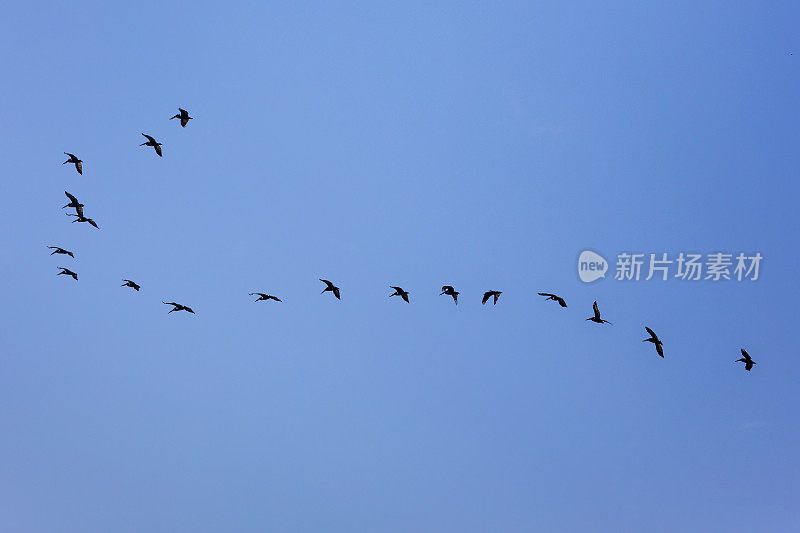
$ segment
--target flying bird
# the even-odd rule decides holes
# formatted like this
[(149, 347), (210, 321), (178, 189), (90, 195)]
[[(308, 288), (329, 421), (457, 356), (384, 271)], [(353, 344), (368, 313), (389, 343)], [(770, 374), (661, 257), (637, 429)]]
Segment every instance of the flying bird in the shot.
[(260, 293), (257, 292), (253, 293), (248, 293), (251, 295), (258, 295), (258, 297), (255, 301), (259, 301), (274, 300), (278, 302), (282, 302), (282, 300), (274, 296), (263, 293)]
[(454, 287), (446, 285), (442, 287), (442, 291), (439, 295), (449, 295), (453, 298), (456, 305), (457, 305), (457, 300), (458, 296), (460, 293), (456, 291), (455, 291)]
[(186, 311), (190, 313), (195, 314), (193, 310), (187, 306), (178, 303), (172, 302), (161, 302), (167, 305), (171, 305), (174, 307), (168, 313), (168, 314), (174, 311)]
[(401, 287), (393, 286), (389, 286), (395, 290), (395, 292), (394, 293), (390, 295), (390, 297), (395, 296), (400, 296), (405, 302), (409, 303), (409, 300), (408, 295), (409, 295), (408, 291), (403, 290)]
[(62, 267), (58, 267), (61, 271), (56, 275), (67, 275), (71, 276), (76, 280), (78, 280), (78, 274), (66, 268)]
[(735, 361), (738, 362), (745, 362), (745, 368), (748, 372), (753, 368), (751, 367), (757, 363), (752, 359), (748, 353), (744, 348), (741, 348), (741, 353), (743, 357)]
[(62, 209), (70, 207), (74, 208), (79, 216), (83, 216), (84, 212), (83, 213), (84, 204), (80, 203), (75, 196), (66, 191), (64, 191), (66, 195), (70, 201), (69, 203), (62, 207)]
[(655, 346), (657, 352), (659, 356), (664, 357), (662, 342), (657, 336), (653, 330), (648, 327), (644, 327), (650, 335), (650, 338), (645, 339), (641, 342), (652, 342)]
[(181, 108), (177, 108), (179, 109), (179, 113), (170, 118), (170, 120), (178, 118), (180, 121), (180, 125), (185, 128), (189, 120), (194, 118), (189, 116), (187, 111)]
[(319, 280), (326, 284), (326, 288), (323, 290), (321, 294), (327, 291), (331, 291), (337, 299), (340, 299), (340, 290), (338, 287), (334, 286), (332, 282), (331, 282), (327, 280), (321, 279)]
[(546, 300), (553, 300), (557, 302), (561, 307), (567, 307), (565, 300), (561, 297), (551, 293), (545, 293), (539, 292), (538, 294), (542, 296), (547, 296)]
[(140, 289), (140, 285), (132, 281), (127, 279), (123, 279), (124, 283), (120, 286), (125, 286), (133, 288), (137, 293)]
[(613, 325), (612, 323), (606, 320), (602, 319), (599, 310), (596, 300), (593, 305), (594, 316), (590, 317), (586, 319), (600, 324), (604, 323), (608, 323), (609, 325)]
[(73, 258), (74, 258), (74, 254), (70, 251), (64, 249), (60, 247), (54, 246), (48, 246), (49, 249), (53, 249), (54, 251), (50, 254), (51, 256), (55, 254), (63, 254), (68, 255)]
[(162, 157), (162, 151), (161, 146), (162, 144), (157, 142), (152, 136), (143, 133), (141, 134), (149, 140), (144, 143), (140, 144), (140, 146), (150, 146), (154, 147), (155, 151), (159, 157)]
[(77, 217), (72, 222), (72, 223), (79, 222), (87, 222), (96, 228), (99, 229), (99, 227), (95, 221), (82, 215), (68, 213), (67, 215), (70, 216)]
[(64, 154), (69, 156), (69, 159), (61, 164), (73, 163), (78, 173), (82, 176), (82, 160), (78, 159), (74, 154), (64, 152)]
[(491, 290), (484, 293), (482, 300), (482, 304), (485, 304), (492, 296), (493, 298), (493, 305), (497, 305), (496, 304), (499, 298), (502, 293), (502, 291)]

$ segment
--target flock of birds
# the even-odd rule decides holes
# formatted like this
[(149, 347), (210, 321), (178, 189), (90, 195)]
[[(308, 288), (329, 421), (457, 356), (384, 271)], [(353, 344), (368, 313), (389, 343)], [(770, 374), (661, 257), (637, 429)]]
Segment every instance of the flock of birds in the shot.
[[(85, 216), (84, 211), (85, 206), (73, 195), (65, 191), (69, 202), (61, 208), (75, 208), (75, 212), (67, 215), (75, 218), (72, 222), (85, 222), (98, 229), (98, 224), (91, 218)], [(652, 329), (644, 326), (649, 336), (641, 342), (651, 342), (655, 347), (657, 354), (664, 359), (663, 343)], [(159, 157), (163, 157), (162, 144), (149, 135), (141, 133), (147, 140), (139, 146), (151, 146)], [(596, 323), (613, 325), (610, 321), (602, 318), (597, 302), (593, 302), (593, 315), (585, 319)], [(483, 294), (482, 301), (484, 305), (491, 299), (493, 306), (497, 304), (503, 291), (489, 290)], [(334, 285), (331, 281), (324, 279), (319, 280), (325, 284), (322, 294), (330, 291), (336, 299), (341, 299), (340, 288)], [(195, 315), (194, 309), (180, 303), (161, 301), (166, 305), (173, 306), (167, 314), (177, 311), (184, 311)], [(74, 164), (76, 171), (82, 176), (82, 160), (73, 154), (65, 152), (68, 158), (63, 164)], [(185, 109), (179, 108), (179, 112), (169, 119), (179, 119), (181, 127), (185, 127), (192, 118)], [(746, 370), (750, 371), (755, 363), (746, 350), (741, 348), (742, 357), (734, 362), (743, 362)], [(459, 293), (453, 286), (445, 285), (441, 288), (441, 295), (451, 296), (457, 306)], [(407, 303), (410, 303), (409, 292), (398, 286), (390, 286), (394, 291), (389, 297), (398, 296)], [(563, 308), (568, 307), (563, 297), (552, 293), (541, 292), (537, 293), (555, 302)], [(273, 300), (277, 302), (283, 302), (280, 298), (266, 293), (254, 292), (249, 294), (257, 297), (255, 302)], [(67, 255), (74, 258), (73, 252), (58, 246), (47, 246), (52, 249), (51, 256), (56, 254)], [(78, 281), (78, 273), (64, 267), (59, 267), (59, 275), (67, 275)], [(138, 292), (142, 286), (131, 280), (123, 279), (122, 287), (129, 287)]]

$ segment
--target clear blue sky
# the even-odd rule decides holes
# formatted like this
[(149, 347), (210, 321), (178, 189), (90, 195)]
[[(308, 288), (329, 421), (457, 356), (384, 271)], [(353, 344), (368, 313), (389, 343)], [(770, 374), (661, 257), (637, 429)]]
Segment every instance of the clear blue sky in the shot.
[[(668, 7), (632, 2), (571, 2), (235, 3), (11, 2), (0, 20), (4, 81), (0, 86), (4, 214), (0, 268), (0, 531), (16, 532), (505, 531), (790, 531), (800, 527), (797, 329), (800, 51), (797, 2), (670, 2)], [(586, 247), (612, 258), (617, 252), (760, 252), (765, 259), (757, 282), (579, 282), (574, 262)], [(102, 230), (73, 223), (64, 215), (65, 188), (79, 197)], [(614, 327), (586, 323), (595, 298)], [(665, 342), (665, 360), (645, 342), (648, 324)], [(749, 374), (734, 361), (745, 346), (759, 364)], [(164, 158), (141, 146), (143, 131), (163, 142)], [(342, 301), (320, 294), (323, 276), (342, 288)], [(184, 302), (198, 314), (167, 313), (161, 299)], [(196, 118), (184, 129), (169, 119), (180, 105)], [(83, 177), (62, 162), (65, 150), (84, 159)], [(567, 310), (534, 295), (547, 289), (563, 294)], [(505, 290), (497, 306), (479, 305), (487, 289)], [(411, 291), (411, 305), (389, 297), (391, 284)], [(52, 243), (75, 251), (77, 258), (47, 257)], [(252, 291), (274, 293), (285, 302), (253, 303)], [(462, 293), (458, 307), (438, 291), (450, 283)], [(80, 281), (56, 275), (58, 265), (75, 269)], [(119, 286), (123, 277), (142, 284), (140, 294)]]

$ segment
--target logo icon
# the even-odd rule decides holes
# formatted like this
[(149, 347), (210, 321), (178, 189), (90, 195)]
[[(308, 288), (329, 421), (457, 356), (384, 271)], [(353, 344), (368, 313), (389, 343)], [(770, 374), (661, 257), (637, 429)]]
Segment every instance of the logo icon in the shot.
[(608, 270), (608, 262), (600, 255), (595, 252), (588, 250), (584, 250), (580, 255), (578, 261), (578, 275), (582, 282), (589, 283), (593, 282), (601, 278), (605, 278), (606, 271)]

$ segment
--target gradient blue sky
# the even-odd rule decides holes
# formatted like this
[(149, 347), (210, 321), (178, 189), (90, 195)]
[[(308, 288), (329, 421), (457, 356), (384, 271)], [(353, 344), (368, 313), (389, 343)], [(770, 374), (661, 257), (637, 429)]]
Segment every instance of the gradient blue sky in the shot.
[[(0, 87), (5, 230), (0, 235), (0, 352), (0, 530), (10, 532), (505, 531), (789, 531), (800, 527), (797, 325), (800, 49), (797, 2), (672, 2), (662, 6), (632, 2), (181, 3), (14, 2), (5, 6), (0, 26), (5, 76)], [(574, 262), (585, 247), (612, 257), (619, 252), (761, 252), (761, 279), (752, 283), (578, 281)], [(102, 230), (72, 223), (64, 214), (64, 188), (79, 196)], [(665, 360), (644, 342), (647, 324), (665, 341)], [(584, 322), (596, 298), (613, 328)], [(142, 147), (142, 131), (164, 142), (164, 159)], [(759, 364), (749, 373), (733, 362), (744, 345)], [(191, 305), (198, 315), (168, 314), (162, 298)], [(342, 287), (342, 302), (320, 293), (322, 276)], [(185, 130), (169, 119), (180, 105), (196, 117)], [(564, 294), (566, 311), (534, 295), (544, 289)], [(84, 159), (84, 176), (62, 163), (64, 150)], [(486, 289), (505, 290), (497, 307), (479, 305)], [(251, 291), (276, 293), (285, 303), (252, 303)], [(76, 259), (48, 257), (49, 243), (75, 250)], [(458, 308), (438, 291), (447, 282), (462, 292)], [(411, 305), (387, 296), (397, 284), (411, 291)], [(80, 273), (78, 282), (55, 274), (63, 264)], [(140, 294), (119, 286), (123, 277), (141, 283)]]

